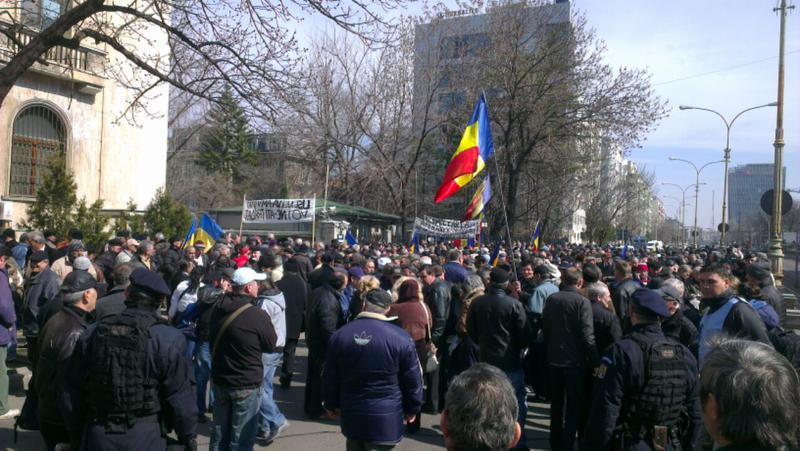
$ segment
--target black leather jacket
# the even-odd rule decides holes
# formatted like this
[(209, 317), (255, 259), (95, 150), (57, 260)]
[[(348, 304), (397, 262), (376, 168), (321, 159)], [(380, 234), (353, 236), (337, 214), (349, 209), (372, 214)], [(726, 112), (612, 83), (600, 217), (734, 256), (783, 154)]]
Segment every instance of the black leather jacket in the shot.
[(87, 318), (89, 314), (73, 306), (69, 305), (64, 307), (50, 318), (41, 330), (40, 339), (40, 354), (35, 383), (38, 394), (38, 413), (39, 421), (60, 424), (65, 424), (59, 409), (58, 396), (63, 391), (65, 371), (68, 361), (72, 355), (79, 337), (88, 326)]
[(425, 288), (423, 292), (425, 302), (431, 310), (433, 324), (431, 330), (431, 334), (432, 340), (437, 347), (441, 348), (449, 311), (451, 299), (451, 288), (449, 283), (438, 278), (433, 284)]

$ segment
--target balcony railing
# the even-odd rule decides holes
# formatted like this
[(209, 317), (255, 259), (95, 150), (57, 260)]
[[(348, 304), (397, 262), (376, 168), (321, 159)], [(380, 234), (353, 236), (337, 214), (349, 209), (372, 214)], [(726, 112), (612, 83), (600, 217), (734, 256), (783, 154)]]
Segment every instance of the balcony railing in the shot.
[[(61, 46), (55, 46), (50, 49), (43, 55), (43, 59), (50, 64), (55, 64), (62, 67), (72, 69), (91, 74), (96, 75), (100, 74), (105, 56), (105, 52), (92, 48), (81, 46), (74, 49)], [(0, 57), (7, 61), (15, 55), (20, 49), (19, 45), (10, 38), (4, 34), (0, 34)], [(35, 31), (23, 29), (18, 31), (15, 35), (16, 38), (22, 46), (27, 45), (33, 38), (36, 34)], [(6, 27), (9, 25), (5, 22), (0, 22), (0, 27)]]

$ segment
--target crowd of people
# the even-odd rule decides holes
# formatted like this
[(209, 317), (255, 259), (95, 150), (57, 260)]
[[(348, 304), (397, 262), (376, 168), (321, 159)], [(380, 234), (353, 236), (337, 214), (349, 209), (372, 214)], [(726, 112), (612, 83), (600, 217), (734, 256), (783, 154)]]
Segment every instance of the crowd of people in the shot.
[[(228, 235), (208, 248), (205, 242), (183, 243), (181, 237), (115, 235), (102, 251), (86, 248), (77, 229), (66, 240), (36, 230), (19, 236), (11, 229), (4, 231), (0, 257), (0, 420), (16, 419), (16, 427), (40, 431), (48, 450), (196, 449), (197, 423), (211, 423), (210, 450), (245, 450), (271, 443), (291, 426), (275, 400), (275, 388), (291, 390), (297, 372), (305, 373), (303, 410), (310, 419), (338, 419), (349, 450), (388, 450), (421, 428), (421, 415), (439, 415), (444, 446), (451, 450), (529, 449), (525, 431), (529, 399), (550, 403), (550, 448), (554, 450), (800, 449), (800, 381), (800, 337), (786, 328), (787, 310), (764, 256), (732, 247), (721, 249), (676, 249), (660, 252), (595, 246), (555, 245), (538, 249), (515, 242), (491, 256), (488, 247), (461, 249), (446, 243), (424, 243), (412, 252), (405, 246), (386, 244), (309, 243), (301, 239)], [(6, 360), (14, 360), (25, 348), (32, 375), (22, 412), (9, 408)], [(308, 350), (308, 367), (297, 369), (295, 354), (302, 337)]]

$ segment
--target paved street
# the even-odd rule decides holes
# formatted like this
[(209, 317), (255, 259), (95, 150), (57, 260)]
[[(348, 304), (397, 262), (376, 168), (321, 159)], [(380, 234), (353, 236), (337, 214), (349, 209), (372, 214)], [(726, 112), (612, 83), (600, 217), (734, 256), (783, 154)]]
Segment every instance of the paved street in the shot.
[[(291, 427), (269, 447), (256, 446), (256, 449), (267, 449), (271, 451), (320, 451), (343, 450), (345, 446), (345, 439), (341, 434), (337, 423), (330, 421), (308, 421), (302, 412), (303, 398), (303, 387), (304, 373), (299, 373), (290, 390), (276, 389), (276, 397), (282, 410), (291, 423)], [(423, 415), (422, 429), (417, 435), (405, 437), (396, 449), (400, 451), (444, 449), (439, 424), (439, 416)], [(540, 450), (547, 449), (548, 406), (543, 404), (530, 403), (526, 428), (531, 448)], [(2, 421), (0, 425), (0, 451), (11, 450), (41, 450), (44, 445), (39, 433), (35, 431), (18, 431), (18, 442), (14, 444), (13, 429), (13, 421)], [(10, 401), (12, 408), (21, 408), (24, 398), (22, 387), (23, 378), (26, 385), (30, 375), (28, 368), (24, 367), (10, 368), (11, 386)], [(198, 437), (199, 449), (208, 450), (209, 438), (209, 424), (200, 424)], [(302, 345), (298, 350), (298, 368), (305, 369), (307, 349)]]

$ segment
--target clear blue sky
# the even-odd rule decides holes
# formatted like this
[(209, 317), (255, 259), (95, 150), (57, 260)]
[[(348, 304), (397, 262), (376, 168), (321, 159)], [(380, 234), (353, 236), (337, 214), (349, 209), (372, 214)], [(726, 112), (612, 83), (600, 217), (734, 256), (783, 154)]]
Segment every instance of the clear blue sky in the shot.
[[(722, 121), (711, 113), (699, 111), (680, 111), (677, 106), (684, 104), (715, 109), (729, 117), (749, 107), (777, 100), (777, 83), (779, 16), (771, 10), (779, 3), (774, 0), (708, 0), (698, 1), (676, 0), (665, 1), (651, 0), (574, 0), (573, 7), (584, 12), (590, 24), (607, 44), (608, 61), (611, 65), (646, 68), (651, 72), (657, 94), (670, 102), (670, 114), (639, 148), (631, 150), (630, 158), (654, 170), (659, 181), (686, 185), (694, 183), (695, 172), (685, 163), (667, 161), (668, 155), (691, 160), (698, 165), (722, 158), (725, 141), (725, 130)], [(787, 16), (784, 125), (786, 142), (784, 164), (787, 168), (787, 188), (800, 188), (798, 130), (800, 35), (797, 9)], [(731, 135), (732, 165), (773, 162), (773, 146), (776, 112), (774, 107), (745, 113), (733, 126)], [(709, 183), (700, 192), (698, 224), (709, 228), (712, 224), (712, 190), (716, 195), (714, 221), (720, 222), (723, 179), (723, 164), (709, 166), (701, 175), (701, 180)], [(680, 197), (677, 188), (659, 185), (660, 194)], [(666, 198), (666, 210), (669, 215), (676, 215), (677, 203)], [(694, 210), (689, 210), (686, 221), (690, 223)]]

